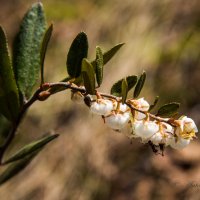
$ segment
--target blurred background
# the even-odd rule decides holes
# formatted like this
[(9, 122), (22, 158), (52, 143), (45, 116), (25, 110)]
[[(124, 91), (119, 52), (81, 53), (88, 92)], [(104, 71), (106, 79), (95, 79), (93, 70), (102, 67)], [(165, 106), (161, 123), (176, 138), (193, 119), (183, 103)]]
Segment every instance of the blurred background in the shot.
[[(165, 156), (155, 155), (148, 145), (141, 144), (139, 140), (130, 141), (127, 137), (108, 128), (103, 123), (101, 117), (92, 115), (86, 106), (73, 104), (70, 99), (70, 91), (65, 91), (49, 98), (46, 102), (37, 102), (32, 106), (20, 127), (14, 142), (7, 153), (7, 157), (24, 145), (48, 132), (60, 133), (60, 137), (47, 146), (31, 163), (25, 170), (7, 183), (0, 187), (0, 200), (128, 200), (147, 199), (158, 200), (163, 199), (200, 200), (200, 148), (198, 140), (193, 141), (188, 147), (181, 151), (176, 151), (169, 148), (165, 150)], [(73, 39), (80, 31), (84, 31), (88, 34), (89, 42), (89, 59), (93, 59), (95, 55), (95, 46), (100, 45), (105, 51), (121, 41), (126, 43), (115, 57), (105, 67), (104, 82), (99, 90), (107, 93), (115, 81), (128, 75), (140, 74), (144, 69), (147, 73), (147, 82), (141, 94), (150, 102), (153, 102), (156, 95), (160, 95), (159, 105), (170, 102), (177, 101), (181, 103), (180, 113), (193, 118), (199, 127), (200, 121), (200, 0), (161, 0), (142, 0), (138, 1), (128, 0), (81, 0), (44, 0), (43, 2), (48, 22), (54, 22), (54, 30), (45, 61), (45, 75), (46, 81), (58, 81), (66, 77), (66, 69), (65, 65), (68, 49)], [(34, 1), (30, 0), (0, 0), (0, 23), (7, 31), (10, 46), (19, 27), (19, 23), (26, 11)]]

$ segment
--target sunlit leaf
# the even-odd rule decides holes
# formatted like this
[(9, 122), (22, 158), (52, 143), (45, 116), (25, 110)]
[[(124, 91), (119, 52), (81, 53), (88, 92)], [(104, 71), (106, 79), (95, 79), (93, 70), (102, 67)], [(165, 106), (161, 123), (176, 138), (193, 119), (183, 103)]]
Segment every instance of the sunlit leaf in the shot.
[(8, 45), (6, 36), (4, 31), (2, 27), (0, 25), (0, 112), (6, 117), (10, 120), (12, 121), (16, 120), (17, 117), (20, 109), (19, 102), (19, 97), (18, 90), (15, 79), (12, 65), (8, 49)]
[(122, 81), (122, 86), (121, 84), (122, 90), (121, 88), (122, 92), (122, 103), (124, 104), (126, 100), (128, 92), (128, 84), (126, 79), (125, 77)]
[(85, 58), (87, 58), (88, 50), (88, 41), (87, 36), (84, 32), (80, 32), (73, 41), (69, 50), (67, 57), (67, 70), (70, 77), (75, 78), (80, 76), (81, 72), (82, 59)]
[(95, 73), (93, 68), (89, 61), (87, 59), (83, 59), (82, 64), (82, 78), (83, 76), (84, 85), (88, 94), (93, 94), (91, 95), (95, 94)]
[(103, 78), (103, 61), (104, 63), (103, 58), (103, 54), (101, 48), (97, 46), (96, 49), (96, 70), (95, 68), (96, 74), (96, 78), (98, 86), (100, 86), (102, 82)]
[(26, 14), (23, 19), (20, 28), (20, 30), (15, 40), (14, 47), (13, 59), (14, 63), (14, 68), (18, 85), (21, 93), (26, 97), (29, 98), (31, 94), (32, 89), (36, 82), (39, 77), (39, 74), (41, 62), (41, 58), (40, 53), (42, 42), (46, 28), (46, 22), (42, 5), (41, 3), (35, 3), (29, 11)]
[(160, 108), (159, 109), (157, 113), (157, 116), (164, 117), (171, 117), (178, 112), (178, 110), (180, 106), (180, 104), (175, 102), (174, 102), (164, 105)]
[(60, 135), (57, 134), (53, 135), (47, 136), (37, 141), (31, 143), (25, 146), (17, 152), (14, 155), (4, 162), (4, 164), (5, 164), (21, 159), (30, 154), (39, 149), (42, 150), (44, 146), (50, 142), (55, 139)]
[(41, 84), (45, 83), (44, 82), (44, 62), (47, 49), (48, 45), (49, 42), (52, 34), (53, 28), (53, 24), (51, 24), (46, 31), (44, 35), (44, 37), (42, 43), (40, 55), (41, 56), (40, 60), (41, 64)]
[[(122, 80), (124, 79), (122, 79), (120, 80), (113, 85), (111, 89), (111, 94), (119, 97), (122, 96), (122, 89), (121, 84), (122, 86)], [(127, 82), (128, 86), (128, 91), (132, 89), (135, 85), (137, 82), (137, 76), (133, 75), (134, 76), (130, 76), (126, 77)]]
[(143, 72), (139, 79), (134, 91), (134, 98), (137, 98), (139, 95), (144, 85), (146, 78), (146, 74), (147, 73)]

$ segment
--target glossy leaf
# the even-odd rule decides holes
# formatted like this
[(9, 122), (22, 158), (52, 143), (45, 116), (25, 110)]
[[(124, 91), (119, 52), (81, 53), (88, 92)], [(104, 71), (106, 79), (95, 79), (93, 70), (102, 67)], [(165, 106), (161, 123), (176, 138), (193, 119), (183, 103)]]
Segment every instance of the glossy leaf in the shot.
[(175, 102), (171, 103), (165, 105), (160, 108), (159, 109), (157, 113), (157, 116), (164, 117), (170, 117), (177, 113), (180, 106), (180, 104)]
[(101, 48), (97, 46), (96, 49), (96, 68), (95, 70), (96, 74), (96, 78), (98, 86), (100, 86), (102, 82), (103, 78), (103, 54)]
[(87, 36), (84, 32), (80, 32), (73, 41), (69, 50), (67, 57), (67, 70), (70, 77), (75, 78), (80, 76), (81, 72), (82, 59), (85, 58), (87, 58), (88, 50), (88, 41)]
[(27, 145), (21, 149), (10, 158), (3, 163), (5, 164), (21, 159), (30, 154), (39, 149), (42, 150), (44, 146), (50, 142), (55, 139), (60, 135), (57, 134), (53, 135), (47, 136), (37, 141), (31, 143)]
[(122, 81), (122, 86), (121, 84), (122, 90), (121, 88), (122, 92), (122, 103), (124, 104), (126, 100), (128, 92), (128, 84), (126, 79), (125, 77)]
[(0, 175), (0, 185), (4, 184), (6, 182), (10, 179), (12, 178), (24, 169), (33, 159), (36, 155), (37, 155), (38, 151), (33, 152), (31, 155), (30, 155), (14, 163), (13, 163), (6, 168), (5, 171), (3, 171)]
[(42, 5), (41, 3), (35, 3), (32, 7), (26, 14), (24, 17), (20, 27), (20, 30), (15, 40), (14, 47), (13, 59), (14, 63), (14, 68), (18, 85), (21, 93), (27, 98), (29, 98), (32, 92), (33, 87), (39, 77), (39, 74), (41, 62), (41, 58), (40, 53), (42, 42), (46, 28), (46, 23)]
[(151, 105), (150, 106), (149, 110), (147, 111), (152, 111), (150, 110), (154, 109), (158, 102), (159, 98), (159, 96), (156, 96), (156, 97), (153, 104)]
[[(120, 80), (113, 85), (111, 89), (111, 94), (119, 97), (122, 96), (122, 87), (121, 89), (122, 81), (124, 79), (122, 79)], [(127, 82), (128, 86), (128, 91), (130, 90), (134, 87), (137, 82), (137, 76), (133, 75), (134, 76), (130, 76), (126, 77)]]
[(42, 43), (40, 55), (41, 56), (40, 60), (41, 64), (40, 63), (41, 67), (41, 84), (45, 83), (44, 82), (44, 62), (47, 49), (48, 45), (49, 42), (52, 34), (53, 28), (53, 24), (51, 24), (46, 31), (44, 35), (44, 37)]
[(144, 85), (146, 78), (146, 74), (147, 73), (143, 72), (139, 79), (134, 91), (134, 98), (137, 98), (139, 95)]
[(93, 67), (87, 59), (83, 59), (82, 64), (82, 75), (84, 83), (84, 85), (88, 94), (93, 94), (91, 95), (95, 94), (95, 73)]
[(19, 97), (18, 90), (15, 79), (12, 65), (9, 53), (7, 39), (4, 31), (2, 27), (0, 25), (0, 113), (1, 113), (7, 118), (12, 121), (16, 120), (17, 117), (19, 112), (20, 107), (19, 104)]

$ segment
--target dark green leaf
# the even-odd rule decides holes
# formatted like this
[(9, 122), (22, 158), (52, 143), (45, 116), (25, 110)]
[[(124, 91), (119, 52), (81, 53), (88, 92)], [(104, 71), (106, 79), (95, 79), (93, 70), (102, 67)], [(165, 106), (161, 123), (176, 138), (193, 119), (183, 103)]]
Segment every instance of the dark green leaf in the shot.
[(100, 86), (102, 82), (103, 78), (103, 56), (101, 48), (97, 46), (96, 49), (96, 71), (95, 69), (96, 73), (96, 78), (98, 86)]
[(93, 94), (91, 95), (95, 94), (95, 73), (93, 68), (89, 61), (87, 59), (83, 59), (82, 62), (82, 75), (84, 83), (84, 85), (88, 94)]
[(37, 141), (31, 143), (27, 145), (14, 154), (13, 156), (4, 162), (4, 164), (5, 164), (21, 159), (30, 154), (39, 149), (42, 150), (44, 146), (50, 142), (55, 139), (60, 135), (57, 134), (53, 135), (47, 136)]
[(70, 77), (75, 78), (80, 76), (81, 72), (81, 68), (82, 60), (83, 58), (87, 58), (88, 50), (88, 41), (87, 36), (84, 32), (80, 32), (73, 41), (69, 50), (67, 57), (67, 70)]
[(30, 155), (14, 163), (13, 163), (6, 168), (8, 169), (4, 169), (6, 170), (1, 173), (3, 174), (0, 174), (0, 185), (1, 185), (8, 181), (8, 180), (12, 178), (20, 172), (31, 162), (33, 158), (37, 155), (38, 151), (33, 152), (31, 155)]
[(22, 94), (24, 96), (28, 98), (30, 97), (32, 89), (36, 82), (39, 77), (39, 73), (40, 69), (41, 61), (40, 53), (42, 42), (46, 28), (46, 22), (42, 5), (41, 3), (35, 3), (32, 7), (26, 14), (23, 19), (20, 29), (15, 41), (13, 57), (15, 74), (16, 74), (17, 83)]
[(144, 85), (146, 77), (146, 73), (144, 72), (143, 72), (139, 79), (134, 91), (134, 98), (137, 98), (139, 95)]
[(156, 97), (153, 104), (151, 105), (150, 106), (149, 110), (147, 111), (151, 111), (157, 104), (159, 99), (159, 96), (156, 96)]
[(179, 103), (173, 102), (174, 103), (170, 103), (165, 105), (160, 108), (159, 109), (157, 113), (157, 116), (164, 117), (170, 117), (177, 113), (178, 109), (179, 109), (180, 105)]
[[(121, 88), (122, 82), (123, 79), (120, 80), (113, 85), (111, 89), (111, 94), (116, 96), (120, 96), (118, 97), (122, 96), (122, 92)], [(132, 89), (135, 85), (137, 81), (137, 76), (133, 75), (134, 76), (130, 76), (126, 77), (126, 78), (128, 85), (128, 91)]]
[(10, 120), (12, 121), (16, 120), (17, 117), (20, 109), (19, 102), (19, 97), (18, 90), (15, 79), (12, 65), (9, 54), (7, 40), (6, 36), (2, 27), (0, 25), (0, 112), (6, 117)]
[(11, 126), (12, 128), (12, 123), (8, 120), (2, 115), (0, 115), (0, 148), (3, 146), (10, 132)]
[(44, 61), (47, 49), (47, 47), (51, 37), (53, 29), (53, 24), (51, 24), (46, 31), (44, 36), (41, 48), (40, 56), (41, 56), (40, 60), (41, 64), (41, 84), (45, 83), (44, 82)]
[(122, 86), (121, 84), (122, 90), (121, 88), (122, 92), (122, 103), (124, 104), (126, 100), (128, 92), (128, 84), (126, 79), (125, 77), (122, 81)]

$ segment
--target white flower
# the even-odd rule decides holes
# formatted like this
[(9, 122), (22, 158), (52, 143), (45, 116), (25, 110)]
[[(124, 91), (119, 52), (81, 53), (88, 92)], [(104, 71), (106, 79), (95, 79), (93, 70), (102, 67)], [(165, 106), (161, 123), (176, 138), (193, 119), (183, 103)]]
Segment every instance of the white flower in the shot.
[[(133, 106), (138, 109), (142, 111), (148, 111), (150, 106), (148, 102), (145, 100), (143, 99), (145, 98), (139, 98), (141, 99), (133, 100), (130, 101)], [(146, 115), (140, 112), (136, 111), (135, 112), (135, 119), (140, 120), (144, 119), (146, 116)]]
[(173, 139), (172, 137), (169, 141), (168, 139), (168, 143), (172, 148), (177, 149), (182, 149), (186, 147), (190, 142), (190, 139), (186, 139), (180, 138), (180, 137), (176, 139), (174, 136)]
[(146, 122), (134, 120), (133, 125), (132, 123), (133, 131), (137, 137), (138, 136), (141, 137), (143, 139), (147, 139), (151, 137), (151, 136), (159, 131), (159, 126), (155, 122), (149, 121), (144, 121)]
[(124, 114), (118, 113), (113, 113), (106, 117), (105, 118), (105, 123), (111, 128), (115, 130), (120, 130), (127, 124), (130, 119), (130, 115), (127, 111), (127, 113), (122, 113)]
[[(120, 103), (119, 107), (119, 111), (124, 112), (128, 111), (129, 110), (131, 109), (125, 104)], [(116, 110), (117, 108), (117, 106), (118, 102), (114, 102), (114, 106), (113, 110)]]
[(161, 143), (162, 143), (163, 139), (163, 134), (162, 136), (161, 132), (158, 132), (154, 134), (153, 135), (150, 139), (151, 140), (153, 144), (158, 145)]
[(192, 119), (185, 116), (177, 120), (175, 120), (175, 122), (177, 125), (176, 132), (175, 132), (177, 136), (178, 136), (184, 139), (193, 139), (191, 138), (195, 137), (195, 133), (199, 132), (198, 131), (197, 127), (193, 120)]
[(91, 111), (96, 114), (101, 115), (105, 115), (110, 114), (113, 108), (113, 104), (112, 101), (109, 100), (99, 99), (95, 102), (92, 102), (90, 108)]

